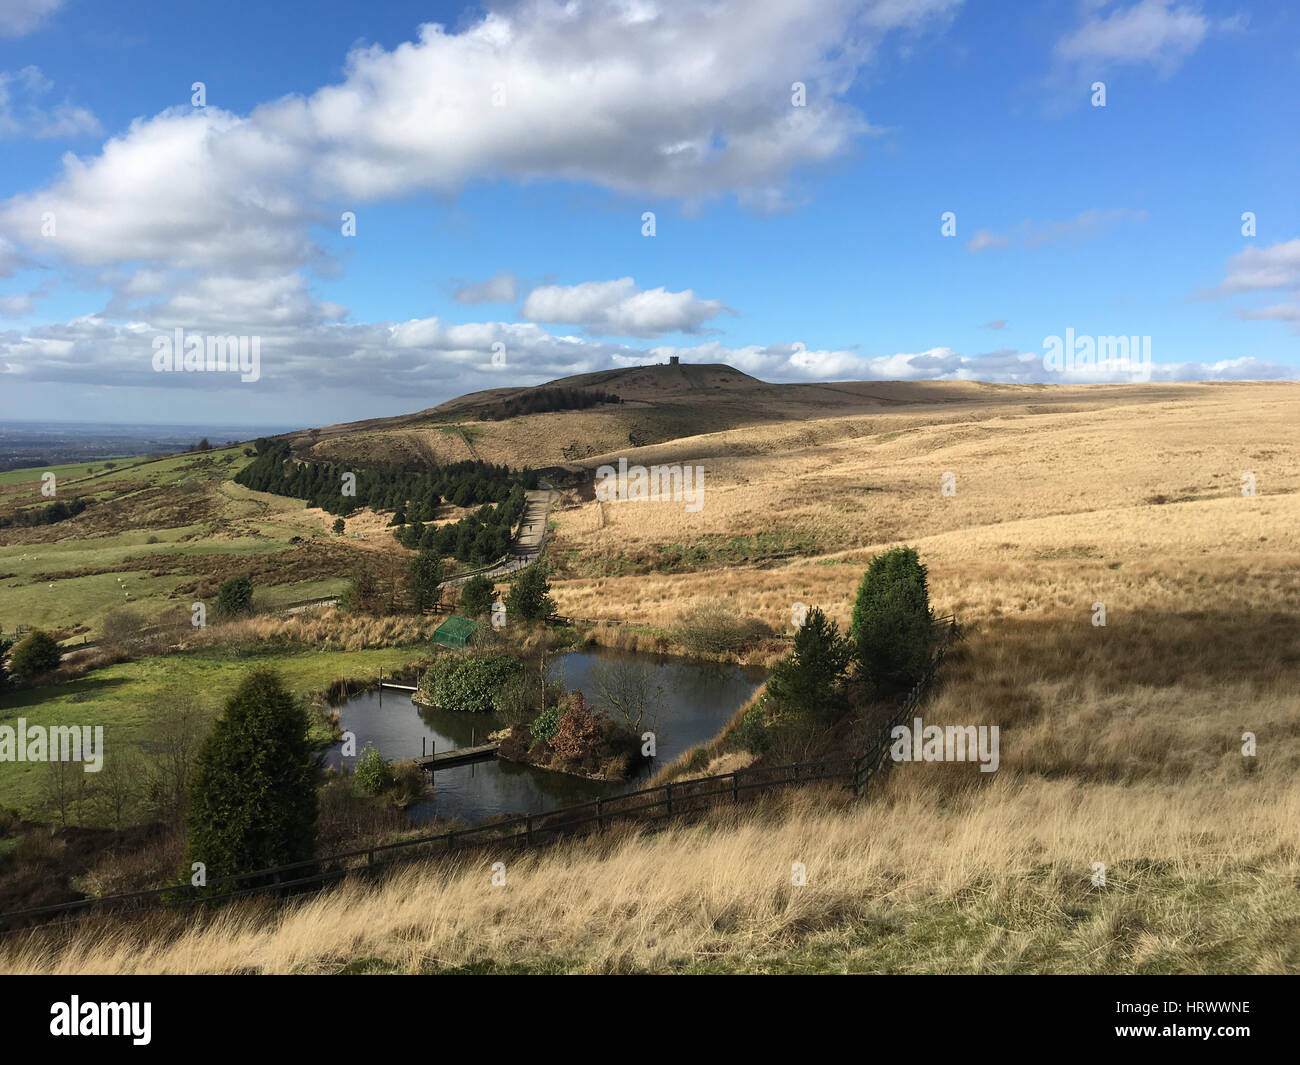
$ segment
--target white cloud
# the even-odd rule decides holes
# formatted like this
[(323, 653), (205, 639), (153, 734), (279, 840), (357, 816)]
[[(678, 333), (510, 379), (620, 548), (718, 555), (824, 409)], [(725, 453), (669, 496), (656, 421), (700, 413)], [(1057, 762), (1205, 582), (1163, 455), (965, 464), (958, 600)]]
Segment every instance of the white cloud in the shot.
[(35, 30), (62, 6), (63, 0), (0, 0), (0, 38), (11, 38), (23, 36)]
[[(870, 357), (845, 349), (810, 349), (800, 342), (732, 348), (713, 341), (690, 347), (664, 346), (647, 349), (579, 337), (553, 335), (534, 323), (485, 322), (450, 325), (437, 319), (354, 324), (320, 314), (261, 331), (261, 380), (243, 385), (234, 374), (158, 374), (152, 370), (153, 338), (174, 328), (170, 321), (139, 319), (122, 324), (95, 314), (26, 331), (0, 331), (0, 389), (17, 383), (75, 385), (127, 390), (158, 389), (204, 395), (225, 392), (224, 407), (233, 417), (259, 403), (263, 409), (289, 409), (307, 393), (331, 391), (389, 398), (396, 411), (420, 409), (456, 395), (492, 387), (533, 384), (578, 373), (665, 361), (674, 354), (687, 363), (727, 363), (763, 379), (777, 381), (960, 379), (1005, 382), (1082, 383), (1126, 379), (1119, 375), (1057, 374), (1044, 371), (1042, 353), (1005, 350), (968, 357), (948, 347)], [(1294, 369), (1246, 356), (1212, 363), (1156, 364), (1153, 380), (1224, 380), (1285, 379), (1295, 376)], [(244, 333), (243, 329), (206, 328), (206, 322), (175, 322), (189, 333)], [(505, 366), (493, 365), (496, 343), (505, 345)]]
[[(14, 197), (0, 206), (0, 226), (25, 242), (61, 253), (75, 264), (101, 265), (135, 261), (183, 269), (237, 270), (250, 276), (298, 268), (319, 255), (305, 230), (308, 217), (292, 185), (283, 179), (284, 167), (293, 163), (291, 155), (248, 122), (214, 108), (199, 110), (186, 108), (170, 110), (151, 120), (134, 122), (126, 134), (109, 140), (98, 157), (87, 161), (70, 153), (64, 156), (62, 175), (41, 193)], [(42, 216), (48, 212), (55, 215), (56, 236), (41, 238)]]
[(1000, 234), (988, 229), (980, 229), (965, 246), (972, 253), (1015, 243), (1030, 248), (1037, 248), (1061, 241), (1078, 242), (1094, 238), (1117, 225), (1128, 222), (1139, 223), (1147, 219), (1146, 211), (1119, 208), (1087, 210), (1066, 221), (1045, 222), (1023, 221), (1008, 234)]
[(161, 296), (165, 298), (149, 304), (134, 303), (121, 293), (106, 309), (106, 313), (114, 317), (146, 320), (157, 327), (201, 331), (273, 334), (313, 328), (324, 323), (345, 319), (348, 310), (336, 304), (319, 301), (312, 297), (302, 276), (295, 272), (277, 276), (250, 279), (236, 276), (205, 275), (177, 283), (172, 280), (159, 289), (157, 277), (147, 277), (141, 284), (125, 286), (139, 296)]
[[(1166, 73), (1172, 71), (1197, 49), (1213, 27), (1211, 20), (1201, 13), (1197, 5), (1177, 3), (1172, 0), (1141, 0), (1128, 7), (1119, 6), (1105, 14), (1106, 3), (1092, 5), (1093, 9), (1083, 23), (1056, 43), (1056, 52), (1063, 60), (1082, 63), (1149, 63)], [(1234, 24), (1229, 19), (1223, 26)]]
[[(60, 173), (47, 188), (0, 202), (0, 271), (13, 270), (12, 255), (36, 249), (45, 264), (100, 268), (103, 277), (145, 276), (117, 293), (110, 308), (172, 288), (202, 293), (197, 274), (221, 281), (282, 279), (309, 266), (334, 268), (311, 234), (312, 224), (336, 226), (339, 198), (349, 205), (428, 190), (452, 194), (473, 180), (572, 180), (639, 197), (669, 197), (692, 203), (729, 194), (762, 210), (781, 207), (795, 169), (840, 157), (871, 126), (844, 96), (887, 33), (925, 30), (955, 10), (961, 0), (808, 0), (758, 7), (740, 0), (687, 0), (672, 4), (588, 4), (530, 0), (496, 7), (454, 33), (434, 23), (420, 27), (418, 39), (393, 48), (359, 47), (348, 56), (343, 81), (312, 93), (268, 102), (244, 117), (216, 108), (177, 107), (134, 122), (92, 155), (65, 154)], [(588, 327), (646, 337), (681, 323), (691, 329), (714, 313), (711, 302), (659, 290), (638, 294)], [(83, 112), (53, 109), (40, 129), (66, 133), (91, 121)], [(460, 300), (508, 293), (508, 278), (498, 276), (491, 292), (466, 285)], [(161, 318), (186, 317), (202, 308), (175, 302), (152, 309)], [(789, 85), (797, 79), (808, 86), (808, 106), (791, 107)], [(298, 295), (287, 296), (288, 314), (313, 312)], [(42, 218), (54, 215), (55, 236), (42, 236)], [(493, 106), (497, 87), (504, 87), (503, 107)], [(38, 72), (25, 76), (39, 88)]]
[(30, 267), (32, 263), (28, 256), (24, 253), (11, 242), (0, 236), (0, 278), (9, 278), (18, 270)]
[(630, 276), (616, 280), (584, 283), (572, 286), (550, 285), (536, 288), (528, 295), (521, 312), (523, 317), (536, 322), (578, 324), (593, 335), (615, 335), (648, 338), (674, 332), (698, 332), (704, 323), (716, 317), (726, 309), (722, 301), (699, 299), (692, 290), (669, 292), (663, 287), (641, 290)]
[(1300, 288), (1300, 238), (1264, 247), (1249, 246), (1229, 259), (1227, 265), (1227, 275), (1216, 290), (1221, 294), (1251, 292), (1284, 288)]
[(970, 241), (966, 242), (965, 247), (972, 252), (978, 252), (994, 247), (1005, 246), (1010, 242), (1008, 238), (999, 235), (988, 229), (979, 229)]
[(52, 91), (54, 85), (36, 66), (27, 66), (16, 72), (0, 72), (0, 138), (29, 137), (39, 139), (61, 138), (100, 132), (100, 123), (90, 111), (67, 102), (59, 103), (51, 107), (44, 106), (41, 99)]
[[(346, 80), (303, 98), (286, 98), (253, 114), (258, 124), (317, 156), (317, 171), (329, 184), (352, 196), (378, 197), (425, 188), (455, 191), (477, 176), (585, 180), (623, 193), (693, 199), (732, 194), (763, 201), (782, 187), (795, 167), (836, 157), (870, 126), (842, 97), (880, 39), (892, 30), (921, 27), (934, 15), (954, 9), (960, 0), (932, 0), (923, 4), (815, 0), (758, 6), (739, 0), (653, 4), (577, 4), (536, 0), (494, 10), (456, 34), (435, 23), (421, 27), (418, 39), (388, 51), (376, 45), (355, 50), (348, 58)], [(789, 85), (797, 79), (809, 86), (807, 107), (791, 107)]]
[(453, 290), (453, 298), (458, 304), (473, 305), (488, 303), (513, 303), (518, 297), (518, 280), (513, 274), (502, 272), (482, 282), (461, 285)]
[(1237, 315), (1241, 319), (1295, 322), (1300, 333), (1300, 238), (1263, 247), (1248, 246), (1227, 261), (1224, 280), (1212, 290), (1200, 293), (1201, 298), (1211, 298), (1289, 290), (1284, 302), (1257, 308), (1238, 308)]
[[(363, 201), (427, 190), (454, 192), (473, 179), (578, 180), (628, 194), (696, 200), (730, 194), (771, 205), (795, 168), (840, 156), (869, 125), (842, 97), (884, 33), (920, 27), (959, 4), (956, 0), (901, 6), (891, 1), (812, 0), (757, 8), (740, 0), (653, 5), (585, 5), (536, 0), (488, 14), (455, 34), (434, 23), (421, 27), (418, 39), (388, 51), (376, 45), (349, 54), (345, 80), (304, 97), (285, 97), (241, 117), (218, 110), (178, 108), (134, 123), (93, 158), (68, 157), (61, 177), (43, 193), (10, 200), (0, 212), (0, 226), (29, 240), (33, 204), (50, 202), (74, 218), (59, 246), (76, 262), (102, 264), (125, 256), (187, 266), (273, 259), (272, 270), (315, 253), (306, 239), (304, 201), (319, 204), (338, 194)], [(791, 107), (788, 85), (797, 78), (810, 87), (807, 107)], [(504, 86), (504, 107), (492, 105), (496, 87)], [(772, 68), (772, 55), (782, 56), (779, 76)]]
[(40, 291), (9, 294), (0, 294), (0, 316), (20, 317), (30, 314), (35, 309), (36, 300), (46, 294)]

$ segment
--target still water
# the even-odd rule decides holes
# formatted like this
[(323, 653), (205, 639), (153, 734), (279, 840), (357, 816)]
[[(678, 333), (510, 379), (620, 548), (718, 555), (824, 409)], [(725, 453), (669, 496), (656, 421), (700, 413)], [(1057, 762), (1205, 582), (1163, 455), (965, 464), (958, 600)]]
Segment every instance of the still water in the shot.
[[(666, 764), (691, 747), (712, 738), (763, 682), (767, 671), (757, 667), (724, 666), (594, 648), (558, 657), (549, 672), (569, 690), (581, 688), (591, 703), (599, 705), (598, 691), (588, 675), (598, 661), (628, 659), (651, 664), (658, 692), (654, 725), (659, 765)], [(492, 760), (436, 772), (434, 792), (407, 810), (416, 823), (444, 816), (470, 822), (492, 815), (538, 813), (644, 786), (644, 778), (618, 783), (597, 782), (506, 761)], [(496, 716), (415, 707), (407, 693), (389, 690), (365, 693), (339, 704), (341, 727), (356, 735), (358, 752), (370, 742), (386, 757), (398, 761), (416, 757), (434, 745), (439, 752), (485, 742), (488, 733), (502, 727)], [(328, 750), (327, 765), (352, 767), (356, 759), (343, 757), (340, 744)]]

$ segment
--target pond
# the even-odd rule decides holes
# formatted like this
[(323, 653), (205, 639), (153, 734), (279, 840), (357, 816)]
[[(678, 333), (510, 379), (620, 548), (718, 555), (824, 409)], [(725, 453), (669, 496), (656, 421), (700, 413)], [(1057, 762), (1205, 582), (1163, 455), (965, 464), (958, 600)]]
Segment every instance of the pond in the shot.
[[(766, 679), (766, 671), (758, 667), (725, 666), (599, 648), (559, 656), (549, 672), (569, 690), (582, 689), (589, 702), (599, 705), (598, 691), (589, 674), (598, 661), (631, 660), (650, 664), (659, 693), (654, 723), (658, 758), (650, 767), (651, 773), (695, 745), (711, 739)], [(493, 760), (437, 771), (434, 791), (406, 811), (417, 824), (441, 817), (471, 822), (493, 815), (539, 813), (644, 786), (645, 777), (617, 783), (594, 781), (506, 761)], [(358, 752), (371, 742), (386, 757), (398, 762), (436, 748), (439, 752), (485, 742), (488, 733), (502, 727), (496, 716), (416, 707), (405, 692), (387, 690), (364, 693), (339, 704), (341, 728), (354, 734)], [(356, 757), (344, 757), (338, 744), (327, 752), (327, 765), (352, 767)]]

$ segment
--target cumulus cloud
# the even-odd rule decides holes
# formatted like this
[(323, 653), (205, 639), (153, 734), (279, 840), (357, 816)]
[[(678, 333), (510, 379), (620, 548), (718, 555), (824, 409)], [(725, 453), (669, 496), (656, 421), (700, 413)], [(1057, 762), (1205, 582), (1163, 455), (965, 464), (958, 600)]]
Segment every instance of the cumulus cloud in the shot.
[[(586, 4), (531, 0), (497, 4), (453, 32), (437, 24), (422, 25), (416, 39), (388, 49), (375, 45), (353, 49), (339, 83), (265, 103), (246, 115), (183, 106), (135, 121), (92, 156), (67, 155), (49, 187), (0, 202), (0, 237), (67, 266), (211, 274), (218, 278), (278, 278), (305, 267), (330, 268), (331, 260), (311, 237), (312, 224), (335, 224), (340, 197), (349, 205), (426, 191), (453, 194), (474, 180), (565, 180), (583, 182), (623, 194), (695, 202), (728, 195), (764, 210), (781, 206), (795, 170), (842, 156), (871, 126), (845, 95), (886, 35), (940, 25), (961, 0), (809, 0), (758, 7), (740, 0), (690, 0), (663, 6), (650, 3)], [(68, 131), (90, 120), (83, 113), (51, 113), (43, 129)], [(641, 297), (649, 321), (680, 293)], [(508, 291), (503, 277), (488, 291), (466, 286), (461, 302)], [(807, 107), (792, 107), (788, 88), (795, 79), (808, 86)], [(43, 240), (41, 218), (55, 216), (56, 234)], [(635, 307), (629, 307), (625, 325), (636, 327)], [(642, 324), (631, 335), (649, 335), (654, 325)], [(782, 56), (780, 74), (772, 69), (772, 55)]]
[[(278, 101), (254, 113), (257, 123), (317, 157), (319, 174), (350, 196), (377, 197), (430, 187), (453, 192), (477, 176), (584, 180), (620, 192), (692, 199), (732, 193), (764, 201), (782, 187), (794, 166), (833, 159), (871, 127), (842, 97), (880, 38), (893, 30), (917, 28), (955, 8), (960, 0), (930, 0), (904, 5), (891, 1), (808, 0), (759, 7), (739, 0), (713, 2), (582, 4), (535, 1), (495, 9), (457, 34), (433, 23), (421, 27), (418, 39), (388, 50), (372, 45), (349, 55), (346, 80), (308, 96)], [(788, 86), (797, 79), (809, 86), (807, 107), (791, 108)], [(773, 77), (772, 55), (781, 55), (781, 77)]]
[(100, 132), (100, 123), (90, 111), (67, 102), (46, 106), (44, 100), (53, 91), (53, 83), (36, 66), (27, 66), (16, 72), (0, 72), (0, 138), (30, 137), (40, 139), (50, 139)]
[(453, 298), (458, 304), (473, 305), (489, 303), (513, 303), (518, 297), (518, 280), (513, 274), (501, 272), (483, 282), (463, 284), (453, 290)]
[(214, 108), (204, 110), (174, 109), (152, 120), (134, 122), (126, 135), (109, 140), (100, 156), (88, 162), (70, 154), (64, 157), (62, 175), (42, 193), (14, 197), (0, 207), (0, 226), (32, 245), (41, 237), (42, 218), (47, 211), (55, 216), (55, 237), (43, 239), (42, 247), (62, 253), (73, 263), (99, 265), (131, 261), (156, 263), (177, 269), (236, 270), (250, 276), (300, 267), (318, 255), (303, 225), (308, 217), (295, 194), (279, 180), (286, 153), (245, 121)]
[(63, 0), (4, 0), (0, 5), (0, 38), (14, 38), (26, 35), (39, 27), (62, 6)]
[(1235, 25), (1235, 19), (1215, 24), (1193, 4), (1176, 3), (1172, 0), (1142, 0), (1130, 6), (1118, 6), (1107, 12), (1105, 2), (1093, 5), (1086, 19), (1074, 30), (1059, 40), (1056, 46), (1056, 55), (1068, 62), (1091, 63), (1151, 64), (1163, 72), (1171, 72), (1194, 52), (1216, 25), (1225, 27)]
[(116, 317), (140, 318), (164, 328), (182, 327), (186, 329), (247, 332), (252, 328), (264, 333), (309, 329), (326, 322), (342, 320), (347, 314), (347, 309), (339, 305), (314, 299), (300, 274), (288, 273), (280, 276), (251, 279), (235, 276), (203, 275), (178, 284), (169, 279), (163, 289), (156, 288), (151, 278), (142, 286), (135, 286), (136, 295), (163, 297), (149, 303), (129, 300), (120, 294), (105, 311)]
[(535, 322), (577, 324), (593, 335), (614, 335), (647, 338), (674, 332), (696, 333), (704, 323), (716, 317), (726, 309), (722, 301), (699, 299), (692, 290), (669, 292), (663, 287), (647, 290), (639, 288), (631, 276), (615, 280), (583, 283), (571, 286), (549, 285), (533, 289), (523, 304), (522, 317)]

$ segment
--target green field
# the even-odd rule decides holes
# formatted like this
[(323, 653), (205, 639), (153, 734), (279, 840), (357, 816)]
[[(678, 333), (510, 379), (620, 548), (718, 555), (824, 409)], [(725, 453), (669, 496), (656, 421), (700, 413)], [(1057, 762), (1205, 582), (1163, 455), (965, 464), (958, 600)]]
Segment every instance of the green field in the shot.
[[(306, 518), (304, 501), (250, 491), (229, 480), (249, 461), (237, 447), (157, 459), (122, 460), (110, 471), (97, 462), (50, 467), (58, 479), (59, 498), (95, 500), (84, 514), (50, 527), (0, 530), (0, 627), (12, 632), (20, 625), (58, 630), (72, 644), (95, 638), (108, 611), (127, 605), (151, 622), (179, 606), (189, 610), (191, 597), (176, 590), (213, 573), (213, 556), (268, 556), (291, 549), (293, 542), (326, 535), (318, 523)], [(345, 567), (336, 574), (310, 574), (308, 579), (258, 587), (258, 607), (273, 610), (290, 603), (339, 593), (346, 584)], [(48, 503), (40, 494), (42, 468), (0, 473), (0, 512)], [(158, 490), (174, 487), (187, 494), (183, 504)], [(183, 560), (178, 572), (158, 573), (160, 559), (167, 560), (166, 570)]]
[[(323, 691), (334, 679), (371, 679), (431, 657), (432, 649), (424, 645), (351, 651), (305, 651), (234, 657), (228, 651), (210, 650), (126, 662), (98, 669), (83, 677), (55, 686), (10, 693), (0, 698), (0, 724), (14, 725), (20, 715), (30, 725), (104, 725), (105, 760), (113, 759), (115, 752), (136, 748), (150, 736), (151, 726), (167, 712), (169, 700), (179, 693), (192, 693), (214, 717), (248, 670), (260, 665), (278, 670), (292, 690), (302, 695)], [(16, 808), (25, 816), (43, 820), (50, 815), (43, 795), (45, 764), (0, 763), (0, 808)]]

